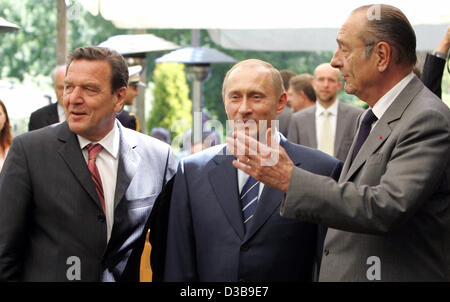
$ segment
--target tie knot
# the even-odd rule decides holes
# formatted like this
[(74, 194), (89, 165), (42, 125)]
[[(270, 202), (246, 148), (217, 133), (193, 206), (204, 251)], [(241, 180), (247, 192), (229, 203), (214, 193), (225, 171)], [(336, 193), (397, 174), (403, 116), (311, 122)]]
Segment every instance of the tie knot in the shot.
[(324, 110), (323, 113), (324, 117), (327, 118), (330, 116), (330, 112), (326, 110)]
[(371, 109), (369, 109), (364, 117), (362, 121), (363, 124), (370, 125), (379, 119), (376, 117)]
[(88, 144), (86, 147), (88, 151), (89, 156), (89, 160), (95, 160), (98, 154), (102, 151), (103, 147), (101, 144)]

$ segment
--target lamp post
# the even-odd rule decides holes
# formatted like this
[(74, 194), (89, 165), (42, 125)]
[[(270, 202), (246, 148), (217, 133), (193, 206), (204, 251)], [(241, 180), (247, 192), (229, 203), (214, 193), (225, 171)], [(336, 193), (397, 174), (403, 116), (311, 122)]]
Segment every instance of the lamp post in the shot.
[(202, 84), (210, 77), (210, 68), (211, 64), (224, 63), (236, 63), (235, 59), (215, 49), (203, 47), (186, 47), (171, 52), (155, 60), (156, 63), (169, 62), (173, 62), (184, 63), (187, 67), (187, 74), (188, 78), (192, 83), (192, 105), (193, 117), (192, 134), (193, 132), (192, 141), (193, 145), (202, 141), (202, 121), (201, 117), (202, 105)]

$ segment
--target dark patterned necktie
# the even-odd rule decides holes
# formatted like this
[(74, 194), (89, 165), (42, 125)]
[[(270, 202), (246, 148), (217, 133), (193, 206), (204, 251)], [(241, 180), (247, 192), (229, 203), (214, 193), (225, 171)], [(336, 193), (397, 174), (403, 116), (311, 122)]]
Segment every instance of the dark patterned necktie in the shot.
[(243, 217), (244, 225), (246, 233), (252, 221), (252, 219), (256, 209), (258, 199), (259, 187), (259, 181), (250, 176), (242, 189), (240, 197), (241, 201)]
[(98, 196), (102, 206), (104, 213), (105, 211), (105, 207), (104, 194), (102, 185), (102, 181), (97, 167), (96, 164), (96, 160), (97, 156), (103, 149), (102, 145), (98, 144), (88, 144), (86, 147), (89, 153), (88, 168), (91, 174), (91, 177), (94, 182)]
[(363, 144), (367, 138), (371, 130), (371, 127), (374, 122), (378, 120), (378, 119), (374, 114), (371, 109), (369, 109), (363, 119), (361, 123), (354, 149), (352, 155), (352, 163)]

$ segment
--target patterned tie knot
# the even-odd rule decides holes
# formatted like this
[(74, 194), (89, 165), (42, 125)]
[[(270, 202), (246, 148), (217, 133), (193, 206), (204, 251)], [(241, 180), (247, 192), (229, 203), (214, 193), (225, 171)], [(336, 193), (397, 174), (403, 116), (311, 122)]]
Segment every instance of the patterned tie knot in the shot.
[(376, 117), (371, 109), (370, 108), (364, 117), (362, 121), (363, 124), (367, 125), (371, 125), (376, 121), (379, 119)]
[(100, 144), (88, 144), (86, 147), (88, 151), (89, 157), (89, 161), (93, 160), (95, 161), (98, 154), (103, 150), (103, 146)]

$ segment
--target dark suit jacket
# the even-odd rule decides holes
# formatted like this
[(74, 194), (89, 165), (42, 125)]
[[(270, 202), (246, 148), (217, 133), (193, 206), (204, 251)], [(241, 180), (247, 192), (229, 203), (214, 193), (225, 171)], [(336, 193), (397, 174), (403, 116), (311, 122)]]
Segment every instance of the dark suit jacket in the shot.
[[(289, 188), (281, 212), (283, 216), (322, 224), (328, 227), (320, 272), (320, 281), (371, 281), (374, 275), (372, 269), (378, 269), (380, 281), (450, 281), (450, 109), (424, 86), (416, 76), (402, 91), (375, 125), (365, 142), (352, 162), (353, 143), (346, 160), (338, 183), (331, 179), (314, 175), (301, 169), (294, 168)], [(373, 257), (378, 257), (377, 267)], [(314, 196), (314, 201), (310, 202), (310, 196)]]
[(81, 267), (81, 281), (139, 281), (139, 264), (146, 234), (147, 221), (153, 206), (166, 180), (172, 177), (175, 172), (175, 162), (169, 145), (135, 131), (127, 129), (119, 125), (120, 136), (119, 159), (115, 197), (114, 223), (110, 240), (107, 244), (105, 217), (92, 180), (76, 136), (64, 123), (29, 132), (14, 139), (0, 177), (0, 280), (43, 281), (68, 281), (67, 274), (71, 267), (69, 257), (78, 257)]
[(116, 116), (123, 126), (130, 129), (135, 130), (140, 130), (138, 129), (137, 129), (137, 125), (136, 116), (125, 110), (123, 110)]
[(33, 112), (30, 116), (28, 128), (28, 131), (30, 131), (42, 128), (46, 126), (54, 124), (59, 122), (59, 118), (57, 110), (57, 103), (52, 103), (37, 110)]
[[(336, 128), (334, 147), (334, 156), (340, 160), (344, 161), (348, 153), (357, 129), (357, 119), (363, 111), (361, 108), (340, 102), (338, 104), (338, 110)], [(288, 133), (288, 138), (291, 142), (313, 148), (317, 148), (318, 145), (316, 135), (316, 120), (315, 116), (316, 112), (316, 105), (314, 105), (298, 112), (292, 115), (291, 121)]]
[[(314, 260), (317, 254), (318, 229), (317, 225), (284, 218), (279, 215), (280, 204), (284, 196), (283, 192), (265, 186), (259, 200), (253, 221), (247, 233), (245, 234), (238, 190), (237, 171), (232, 164), (233, 156), (222, 154), (226, 151), (223, 144), (185, 158), (179, 165), (175, 180), (170, 208), (165, 275), (165, 281), (312, 281)], [(339, 174), (342, 166), (341, 162), (319, 151), (293, 144), (282, 138), (282, 144), (295, 164), (315, 173), (335, 177)]]
[(421, 79), (425, 86), (426, 86), (434, 93), (440, 98), (441, 98), (442, 93), (441, 89), (442, 85), (442, 79), (444, 68), (445, 68), (446, 60), (430, 54), (427, 54), (423, 69), (422, 76), (421, 74)]

